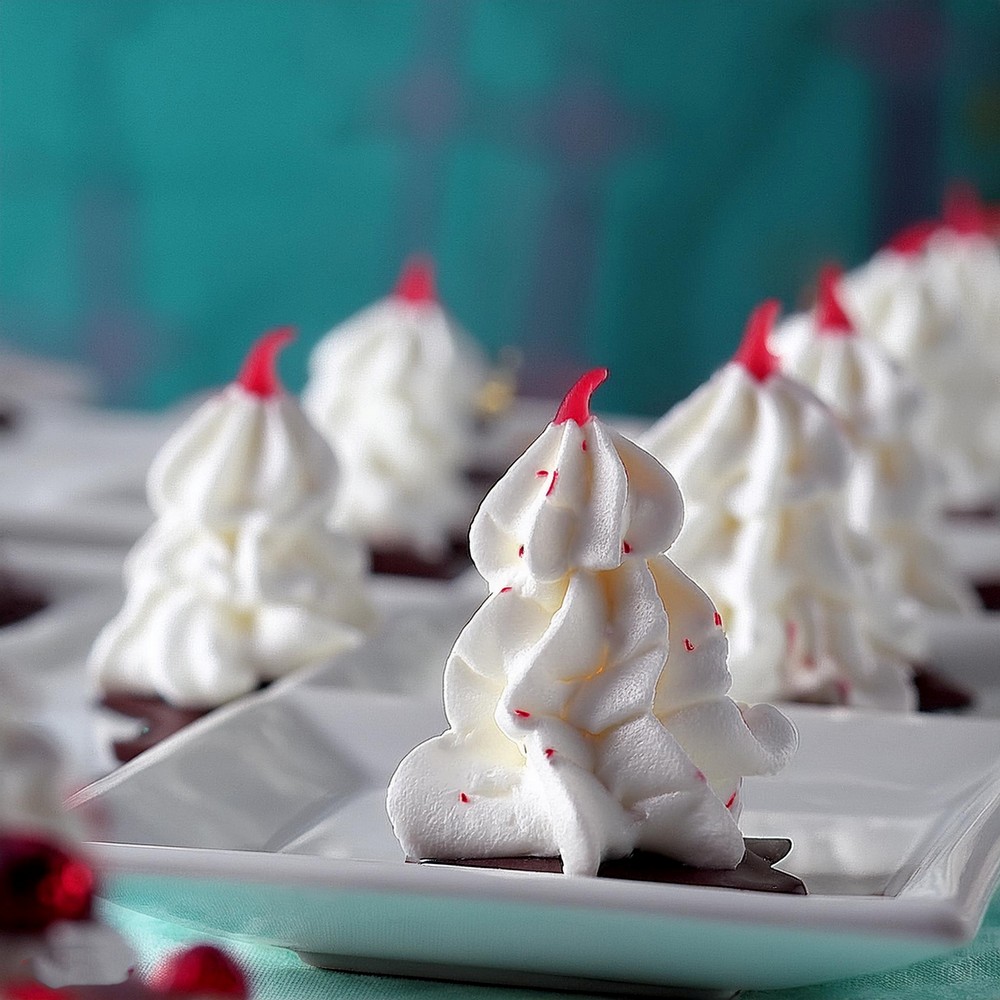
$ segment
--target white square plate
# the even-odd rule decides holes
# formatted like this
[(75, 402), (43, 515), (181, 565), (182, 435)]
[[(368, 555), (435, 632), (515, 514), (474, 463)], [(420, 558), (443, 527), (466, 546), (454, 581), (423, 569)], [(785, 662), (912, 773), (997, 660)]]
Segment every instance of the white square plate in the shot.
[[(744, 833), (792, 837), (795, 848), (781, 866), (803, 877), (811, 889), (808, 897), (404, 863), (385, 816), (383, 800), (387, 779), (404, 752), (445, 725), (438, 702), (392, 693), (345, 689), (329, 670), (317, 670), (214, 714), (77, 795), (71, 805), (104, 825), (93, 851), (109, 873), (103, 892), (120, 905), (204, 930), (294, 949), (309, 960), (337, 968), (486, 981), (638, 990), (674, 985), (720, 991), (806, 984), (905, 965), (952, 949), (975, 935), (1000, 869), (1000, 721), (892, 715), (797, 707), (789, 709), (801, 733), (801, 752), (781, 776), (747, 781)], [(456, 622), (432, 617), (388, 632), (354, 654), (351, 675), (402, 679), (437, 646), (444, 658)]]

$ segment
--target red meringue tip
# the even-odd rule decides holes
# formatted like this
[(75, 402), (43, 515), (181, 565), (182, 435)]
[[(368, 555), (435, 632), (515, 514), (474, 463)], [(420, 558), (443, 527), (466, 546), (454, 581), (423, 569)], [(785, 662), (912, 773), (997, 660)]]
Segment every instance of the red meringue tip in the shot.
[(942, 213), (944, 225), (960, 235), (988, 235), (990, 231), (989, 213), (978, 192), (972, 184), (966, 181), (956, 181), (949, 186), (945, 194)]
[(252, 346), (244, 362), (236, 381), (243, 389), (252, 394), (265, 399), (273, 397), (283, 390), (276, 369), (277, 352), (295, 337), (294, 327), (280, 327), (263, 334)]
[(416, 305), (433, 303), (437, 301), (434, 262), (429, 256), (415, 255), (406, 261), (399, 277), (393, 293), (395, 297)]
[(781, 309), (781, 305), (778, 299), (769, 299), (757, 306), (750, 315), (744, 331), (743, 338), (732, 360), (744, 367), (747, 372), (759, 382), (764, 382), (769, 376), (778, 371), (780, 366), (779, 359), (769, 350), (767, 342), (775, 321)]
[(553, 422), (558, 425), (572, 420), (582, 427), (591, 418), (590, 407), (590, 400), (593, 393), (605, 380), (609, 373), (607, 368), (595, 368), (584, 374), (568, 392), (559, 407)]
[(908, 226), (892, 237), (886, 245), (887, 249), (906, 256), (915, 256), (920, 254), (925, 250), (930, 237), (939, 229), (939, 224), (932, 220), (924, 220)]
[(824, 266), (819, 273), (818, 284), (818, 295), (816, 307), (816, 323), (818, 331), (824, 335), (841, 336), (855, 334), (855, 327), (843, 309), (840, 299), (839, 293), (843, 270), (838, 264), (831, 263)]
[(155, 991), (171, 995), (198, 997), (227, 998), (246, 1000), (250, 994), (246, 976), (236, 963), (222, 951), (210, 945), (198, 945), (167, 958), (153, 973), (150, 984)]

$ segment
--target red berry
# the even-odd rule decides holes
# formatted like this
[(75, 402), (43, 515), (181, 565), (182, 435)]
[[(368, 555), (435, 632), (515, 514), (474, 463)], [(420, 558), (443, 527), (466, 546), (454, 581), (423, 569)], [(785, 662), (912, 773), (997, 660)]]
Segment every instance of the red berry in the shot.
[(244, 974), (231, 958), (217, 948), (207, 945), (200, 945), (177, 954), (168, 959), (153, 975), (152, 985), (158, 992), (169, 995), (247, 999), (249, 995), (247, 980)]
[(11, 984), (0, 988), (0, 1000), (63, 1000), (68, 996), (65, 992), (47, 987), (39, 983), (26, 982)]
[(88, 919), (91, 913), (94, 885), (93, 872), (86, 864), (50, 842), (34, 836), (0, 835), (0, 932), (15, 933), (39, 933), (57, 921)]

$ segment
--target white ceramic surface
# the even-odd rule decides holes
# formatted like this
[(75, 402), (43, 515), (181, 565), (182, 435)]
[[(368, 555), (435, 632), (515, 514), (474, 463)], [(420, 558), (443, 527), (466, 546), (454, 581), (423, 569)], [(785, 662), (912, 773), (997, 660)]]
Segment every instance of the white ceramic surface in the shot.
[(186, 411), (183, 407), (158, 414), (108, 411), (52, 402), (26, 412), (12, 433), (0, 435), (0, 530), (7, 537), (125, 545), (131, 544), (151, 521), (144, 494), (145, 476), (152, 458)]
[[(334, 967), (395, 969), (505, 982), (570, 978), (644, 985), (670, 984), (719, 989), (790, 986), (890, 968), (946, 951), (973, 937), (1000, 869), (1000, 722), (799, 708), (791, 710), (802, 736), (802, 750), (786, 773), (746, 783), (746, 834), (792, 836), (795, 847), (782, 866), (804, 877), (812, 892), (806, 897), (404, 863), (384, 816), (384, 787), (397, 761), (413, 744), (444, 725), (439, 703), (384, 692), (348, 691), (320, 670), (216, 714), (74, 797), (73, 806), (106, 824), (95, 854), (112, 873), (105, 893), (122, 905), (204, 929), (289, 947)], [(388, 635), (358, 653), (355, 673), (376, 670), (400, 678), (430, 650)]]

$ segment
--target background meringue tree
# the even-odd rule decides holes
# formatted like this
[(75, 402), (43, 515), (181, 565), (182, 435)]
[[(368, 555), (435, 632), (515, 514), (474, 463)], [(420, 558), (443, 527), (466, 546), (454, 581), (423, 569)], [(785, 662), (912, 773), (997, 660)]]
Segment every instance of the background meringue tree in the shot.
[(876, 598), (857, 559), (843, 510), (843, 492), (849, 471), (850, 447), (831, 411), (806, 387), (782, 374), (766, 343), (780, 307), (774, 299), (759, 306), (751, 316), (737, 354), (704, 385), (670, 411), (642, 437), (641, 443), (676, 475), (686, 506), (685, 522), (670, 553), (679, 567), (703, 585), (721, 612), (729, 640), (734, 695), (749, 699), (785, 698), (906, 710), (916, 705), (906, 652), (882, 643), (871, 625), (889, 610), (873, 615), (869, 604)]
[(445, 668), (444, 691), (449, 731), (419, 746), (401, 764), (389, 785), (388, 808), (398, 838), (412, 857), (560, 856), (565, 873), (595, 875), (602, 860), (643, 848), (701, 867), (733, 868), (745, 853), (737, 822), (741, 776), (777, 771), (795, 749), (791, 723), (769, 706), (741, 707), (727, 697), (726, 641), (718, 615), (706, 595), (663, 555), (681, 526), (683, 505), (673, 477), (647, 453), (589, 415), (589, 396), (607, 373), (598, 369), (584, 376), (563, 402), (554, 420), (488, 495), (471, 527), (470, 546), (475, 564), (490, 586), (490, 596), (459, 637)]
[(262, 682), (361, 643), (374, 618), (364, 587), (365, 555), (358, 543), (327, 528), (326, 517), (337, 488), (337, 466), (332, 452), (292, 397), (283, 392), (275, 370), (275, 354), (293, 335), (287, 328), (264, 334), (251, 351), (236, 382), (200, 407), (164, 446), (153, 462), (148, 479), (149, 502), (158, 519), (128, 556), (125, 569), (127, 593), (123, 610), (100, 634), (90, 655), (90, 670), (103, 689), (159, 696), (176, 706), (214, 706), (254, 689)]
[(864, 337), (840, 304), (842, 270), (831, 264), (819, 274), (817, 307), (811, 312), (791, 317), (777, 330), (773, 341), (785, 372), (809, 386), (835, 412), (854, 449), (844, 493), (848, 523), (868, 543), (875, 588), (896, 598), (906, 618), (920, 620), (926, 611), (970, 613), (978, 604), (973, 590), (959, 575), (935, 537), (941, 526), (936, 501), (937, 469), (911, 432), (923, 401), (919, 388), (873, 338)]
[(381, 547), (403, 546), (430, 560), (441, 556), (456, 533), (464, 536), (475, 505), (464, 474), (473, 434), (477, 400), (488, 375), (484, 358), (470, 337), (456, 325), (437, 298), (431, 261), (416, 257), (407, 263), (393, 293), (334, 328), (316, 346), (310, 358), (310, 375), (302, 397), (306, 411), (337, 454), (345, 479), (331, 512), (332, 523)]
[(844, 308), (864, 336), (875, 339), (917, 384), (926, 401), (909, 429), (927, 453), (934, 455), (944, 471), (939, 504), (954, 511), (995, 511), (1000, 502), (1000, 337), (1000, 251), (992, 234), (992, 215), (971, 189), (955, 186), (946, 198), (942, 221), (918, 223), (902, 232), (866, 264), (845, 275), (841, 291)]

